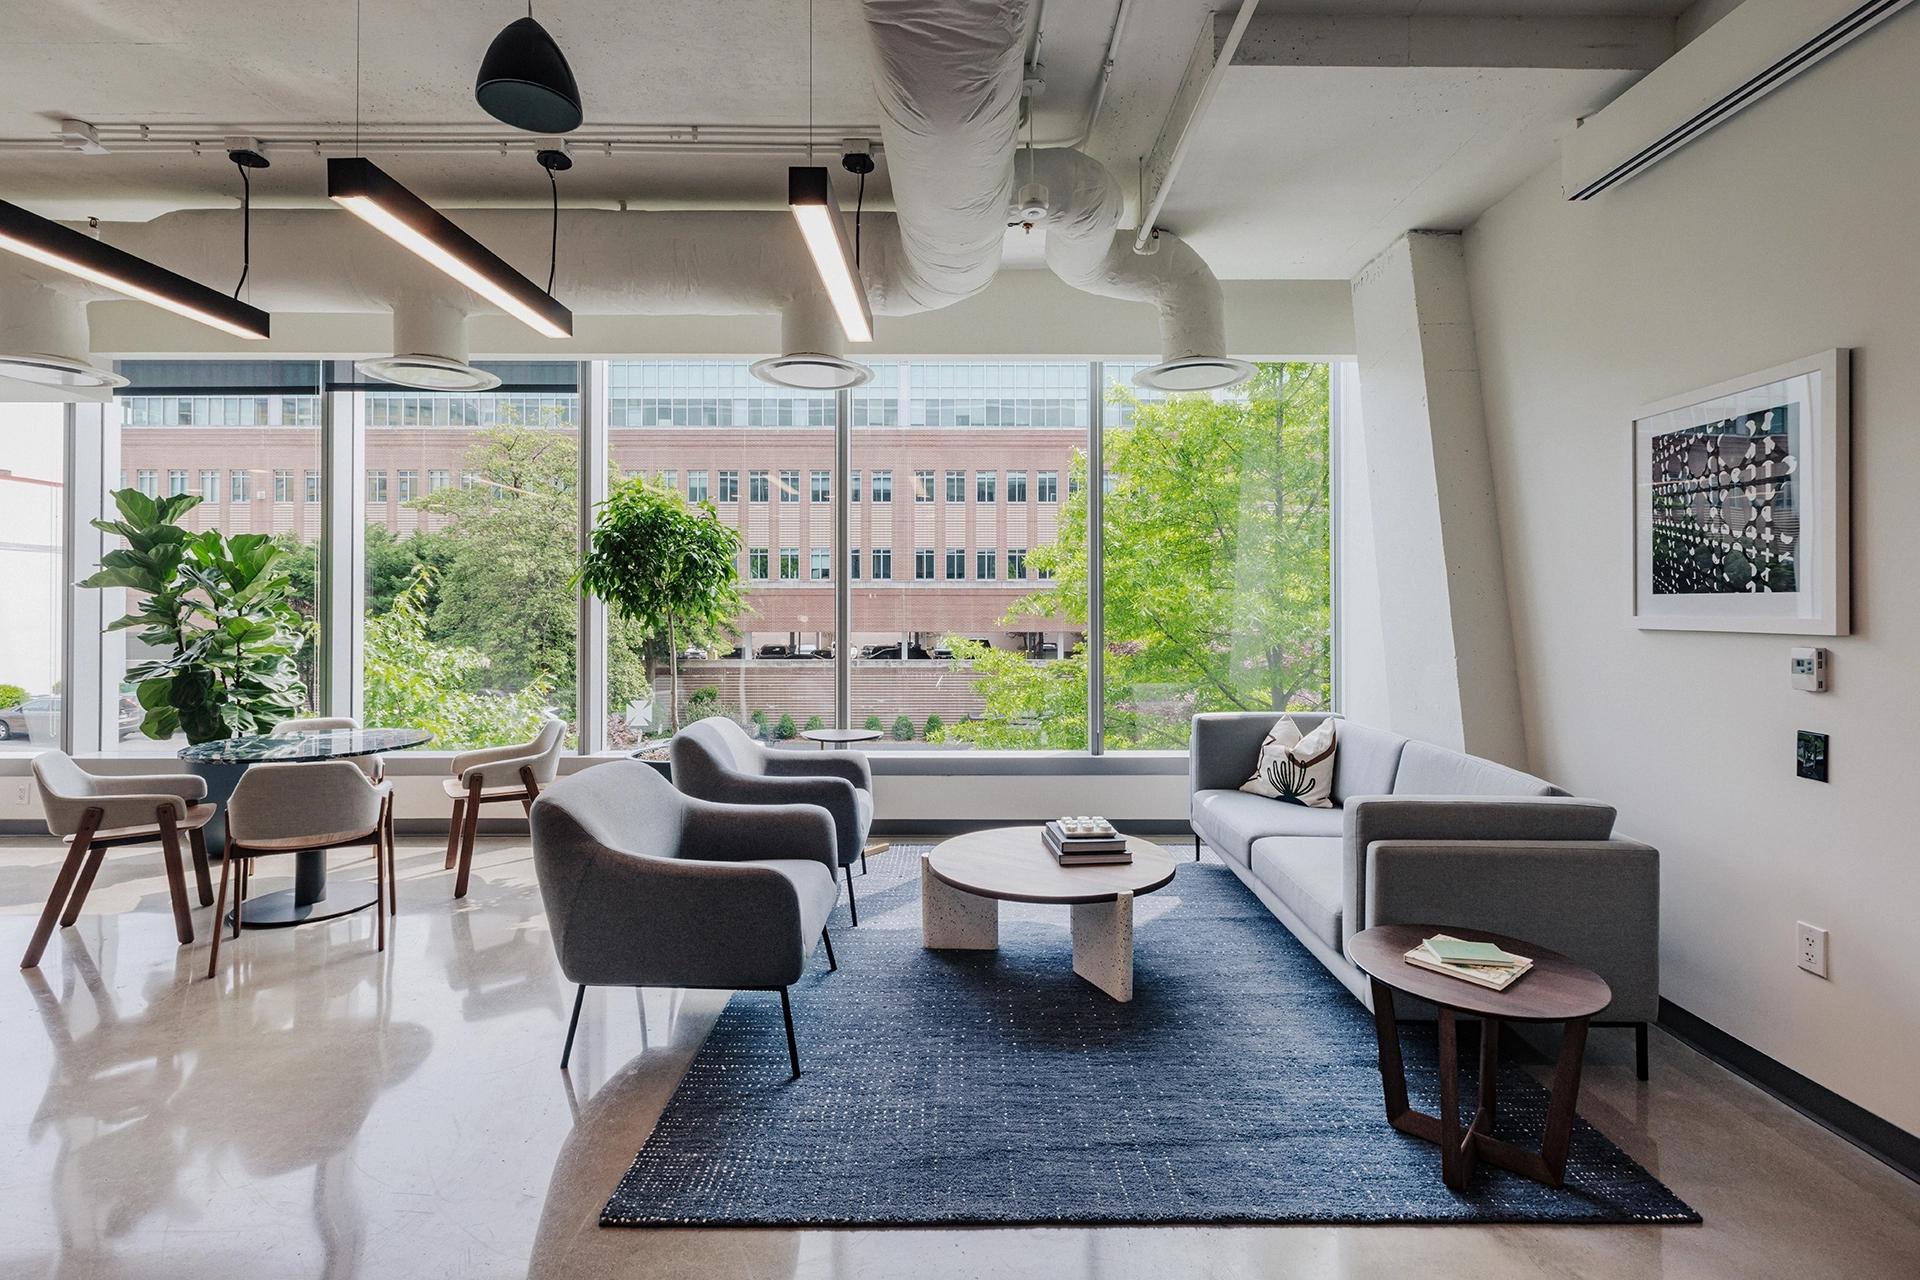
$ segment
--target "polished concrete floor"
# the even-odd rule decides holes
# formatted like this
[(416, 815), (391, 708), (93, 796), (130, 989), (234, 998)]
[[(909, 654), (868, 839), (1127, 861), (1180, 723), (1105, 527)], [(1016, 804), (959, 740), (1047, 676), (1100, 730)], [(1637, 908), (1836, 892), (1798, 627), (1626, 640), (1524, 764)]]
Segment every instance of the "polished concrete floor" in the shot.
[[(1782, 1277), (1920, 1277), (1920, 1188), (1657, 1032), (1650, 1085), (1633, 1080), (1624, 1033), (1596, 1033), (1580, 1110), (1705, 1215), (1704, 1227), (1442, 1227), (893, 1231), (601, 1230), (596, 1215), (648, 1132), (724, 1000), (714, 993), (592, 992), (570, 1078), (556, 1068), (572, 993), (557, 972), (524, 839), (485, 841), (469, 898), (455, 905), (437, 843), (402, 842), (401, 911), (385, 955), (375, 954), (369, 918), (249, 934), (222, 954), (218, 980), (204, 981), (210, 909), (196, 910), (197, 945), (176, 947), (156, 851), (113, 855), (78, 925), (57, 935), (41, 965), (0, 992), (0, 1277), (570, 1277), (1174, 1277)], [(0, 954), (19, 955), (57, 866), (53, 841), (0, 838)], [(341, 877), (369, 874), (339, 854)]]

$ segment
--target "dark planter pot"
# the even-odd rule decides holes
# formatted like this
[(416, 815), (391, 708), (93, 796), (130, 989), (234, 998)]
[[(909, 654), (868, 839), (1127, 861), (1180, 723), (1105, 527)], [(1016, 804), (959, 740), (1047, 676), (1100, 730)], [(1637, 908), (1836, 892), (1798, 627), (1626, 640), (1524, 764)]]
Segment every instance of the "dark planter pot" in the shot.
[(640, 762), (654, 769), (662, 778), (670, 783), (672, 782), (671, 767), (670, 761), (662, 760), (641, 760)]
[(205, 836), (209, 857), (223, 858), (226, 833), (226, 805), (248, 765), (199, 761), (185, 761), (187, 771), (205, 780), (207, 787), (205, 802), (215, 804), (219, 811), (205, 828)]

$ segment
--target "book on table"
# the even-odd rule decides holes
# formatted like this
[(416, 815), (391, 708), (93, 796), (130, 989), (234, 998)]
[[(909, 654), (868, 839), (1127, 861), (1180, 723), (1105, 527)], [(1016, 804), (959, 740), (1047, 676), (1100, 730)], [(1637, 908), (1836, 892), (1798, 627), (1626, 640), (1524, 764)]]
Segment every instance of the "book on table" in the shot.
[(1495, 990), (1505, 990), (1533, 967), (1532, 959), (1503, 951), (1492, 944), (1467, 944), (1473, 947), (1491, 947), (1492, 954), (1476, 950), (1471, 953), (1487, 957), (1476, 961), (1442, 959), (1442, 953), (1452, 953), (1452, 945), (1464, 942), (1442, 934), (1427, 940), (1404, 954), (1406, 961), (1413, 965)]
[[(1124, 839), (1108, 824), (1101, 822), (1099, 827), (1092, 826), (1092, 820), (1050, 820), (1043, 829), (1043, 845), (1060, 865), (1082, 865), (1125, 864), (1132, 862), (1132, 855)], [(1092, 834), (1104, 827), (1104, 834)], [(1073, 834), (1077, 831), (1088, 834)]]

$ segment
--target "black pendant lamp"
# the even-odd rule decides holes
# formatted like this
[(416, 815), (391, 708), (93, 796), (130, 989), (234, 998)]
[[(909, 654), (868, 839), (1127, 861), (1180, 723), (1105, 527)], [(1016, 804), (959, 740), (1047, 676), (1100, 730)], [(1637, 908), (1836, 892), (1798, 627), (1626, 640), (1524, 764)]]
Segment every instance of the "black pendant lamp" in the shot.
[(496, 36), (484, 58), (476, 81), (475, 96), (480, 106), (499, 121), (528, 132), (551, 135), (567, 133), (581, 126), (583, 115), (580, 94), (567, 60), (549, 33), (530, 16), (513, 21)]

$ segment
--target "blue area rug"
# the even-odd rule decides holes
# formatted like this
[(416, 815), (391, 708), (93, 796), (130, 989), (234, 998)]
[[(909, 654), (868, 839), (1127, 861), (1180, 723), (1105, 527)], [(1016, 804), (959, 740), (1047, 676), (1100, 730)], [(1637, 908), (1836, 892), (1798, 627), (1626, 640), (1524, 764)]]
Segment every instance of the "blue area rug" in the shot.
[[(1120, 1005), (1072, 974), (1066, 909), (1004, 904), (998, 953), (928, 952), (920, 946), (916, 847), (905, 846), (860, 880), (862, 927), (848, 928), (843, 904), (833, 929), (840, 971), (819, 966), (791, 990), (804, 1076), (791, 1081), (777, 996), (736, 993), (602, 1214), (602, 1225), (823, 1226), (1338, 1223), (1687, 1223), (1699, 1215), (1593, 1128), (1577, 1121), (1563, 1191), (1483, 1166), (1463, 1194), (1441, 1183), (1439, 1149), (1386, 1125), (1371, 1016), (1222, 865), (1181, 863), (1175, 883), (1136, 904), (1135, 1000)], [(1501, 1071), (1501, 1136), (1533, 1146), (1545, 1119), (1547, 1092), (1524, 1071), (1510, 1064)], [(1405, 1056), (1414, 1106), (1437, 1112), (1433, 1039), (1407, 1027)]]

